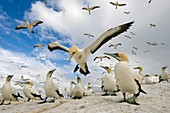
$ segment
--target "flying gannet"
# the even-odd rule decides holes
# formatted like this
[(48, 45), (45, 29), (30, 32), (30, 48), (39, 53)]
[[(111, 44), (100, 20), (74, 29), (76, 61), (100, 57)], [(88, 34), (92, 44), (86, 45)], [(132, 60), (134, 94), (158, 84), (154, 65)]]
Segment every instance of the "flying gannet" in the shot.
[(36, 44), (33, 46), (34, 48), (38, 47), (42, 49), (43, 49), (44, 45), (45, 44)]
[(90, 16), (91, 14), (91, 10), (93, 10), (97, 8), (100, 8), (100, 6), (91, 6), (93, 7), (86, 6), (88, 7), (83, 7), (82, 10), (87, 10), (89, 14)]
[(118, 1), (115, 2), (117, 3), (110, 2), (110, 4), (117, 6), (115, 8), (117, 9), (118, 6), (125, 6), (127, 4), (122, 4), (118, 3)]
[(93, 61), (97, 60), (95, 59), (100, 59), (100, 61), (103, 61), (101, 60), (105, 58), (110, 59), (110, 57), (106, 56), (96, 56)]
[(116, 50), (117, 46), (122, 45), (123, 44), (119, 43), (117, 44), (110, 44), (109, 47), (114, 47)]
[(129, 12), (125, 12), (127, 11), (123, 12), (128, 15), (129, 14), (131, 13)]
[(88, 33), (85, 33), (83, 34), (89, 37), (87, 38), (94, 37), (92, 34)]
[(142, 90), (141, 86), (138, 80), (134, 79), (134, 75), (132, 74), (135, 74), (133, 70), (130, 68), (129, 64), (129, 60), (128, 58), (124, 53), (121, 52), (117, 53), (103, 53), (110, 56), (111, 56), (120, 62), (117, 62), (114, 68), (114, 72), (116, 81), (120, 89), (123, 94), (124, 98), (123, 102), (127, 102), (126, 97), (126, 93), (129, 93), (134, 95), (133, 97), (133, 101), (128, 103), (138, 105), (140, 104), (136, 102), (136, 96), (137, 98), (140, 94), (140, 92), (147, 94), (146, 93), (146, 92)]
[(101, 35), (100, 37), (89, 46), (83, 49), (79, 49), (75, 46), (71, 47), (70, 49), (58, 43), (54, 42), (53, 42), (48, 45), (48, 49), (51, 51), (56, 50), (54, 49), (59, 49), (69, 53), (70, 55), (69, 60), (69, 62), (74, 55), (74, 58), (77, 63), (76, 68), (74, 70), (75, 73), (79, 68), (80, 73), (84, 74), (85, 76), (91, 72), (88, 69), (87, 61), (89, 56), (91, 55), (89, 54), (94, 54), (98, 49), (108, 41), (114, 37), (115, 37), (120, 34), (126, 31), (128, 31), (126, 30), (130, 28), (129, 27), (135, 22), (133, 21), (128, 23), (121, 25), (120, 25), (114, 28), (112, 28), (108, 30), (102, 34)]
[(37, 97), (41, 99), (42, 100), (44, 100), (41, 96), (38, 91), (36, 91), (33, 85), (34, 85), (32, 81), (26, 82), (27, 85), (24, 86), (23, 91), (24, 95), (29, 99), (26, 101), (30, 101), (31, 99), (35, 99)]
[(33, 33), (35, 32), (31, 29), (34, 27), (38, 25), (38, 24), (42, 24), (43, 22), (44, 21), (36, 20), (30, 24), (27, 20), (23, 20), (25, 21), (25, 24), (18, 25), (15, 29), (16, 30), (22, 29), (26, 29), (26, 28), (32, 33)]
[(1, 104), (0, 105), (4, 105), (3, 104), (5, 100), (9, 100), (9, 103), (7, 104), (11, 104), (11, 101), (18, 101), (18, 97), (24, 98), (16, 91), (16, 89), (15, 88), (11, 86), (11, 80), (13, 76), (14, 75), (8, 75), (6, 79), (6, 81), (1, 89), (2, 99), (3, 97)]

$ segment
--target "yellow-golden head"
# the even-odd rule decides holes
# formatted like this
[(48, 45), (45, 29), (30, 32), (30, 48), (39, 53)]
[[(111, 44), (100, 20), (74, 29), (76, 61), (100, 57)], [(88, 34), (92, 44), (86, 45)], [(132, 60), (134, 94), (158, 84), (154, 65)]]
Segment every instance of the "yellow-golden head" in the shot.
[(104, 54), (111, 56), (119, 61), (125, 61), (129, 62), (128, 56), (122, 52), (117, 52), (119, 53), (104, 53)]
[(134, 68), (135, 69), (139, 69), (140, 72), (143, 71), (143, 67), (142, 66), (139, 66)]
[(70, 48), (69, 53), (70, 54), (69, 61), (70, 61), (73, 56), (78, 50), (79, 49), (75, 46), (74, 46)]
[(161, 68), (163, 69), (161, 70), (164, 70), (168, 67), (166, 66), (165, 66)]

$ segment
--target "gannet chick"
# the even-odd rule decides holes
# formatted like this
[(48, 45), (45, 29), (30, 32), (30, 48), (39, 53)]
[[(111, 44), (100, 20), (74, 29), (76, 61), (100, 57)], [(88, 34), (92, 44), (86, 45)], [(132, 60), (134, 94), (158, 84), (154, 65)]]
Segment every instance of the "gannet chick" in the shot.
[(118, 1), (115, 2), (117, 3), (110, 2), (110, 4), (117, 6), (115, 8), (117, 9), (118, 6), (125, 6), (127, 4), (122, 4), (118, 3)]
[(31, 29), (34, 27), (38, 25), (38, 24), (42, 24), (43, 22), (44, 21), (36, 20), (30, 24), (27, 20), (23, 20), (25, 21), (25, 24), (18, 25), (15, 29), (16, 30), (22, 29), (26, 29), (26, 28), (32, 33), (33, 33), (35, 32)]
[(139, 69), (139, 71), (137, 75), (136, 73), (137, 78), (136, 78), (139, 82), (141, 84), (143, 80), (143, 76), (142, 72), (143, 70), (142, 66), (139, 66), (134, 68), (135, 69)]
[(108, 73), (109, 74), (105, 75), (105, 77), (103, 79), (103, 85), (105, 90), (105, 94), (101, 95), (104, 96), (106, 96), (110, 94), (113, 96), (117, 96), (116, 95), (115, 93), (118, 89), (116, 85), (116, 81), (113, 76), (113, 71), (111, 67), (105, 66), (99, 66), (105, 69)]
[(75, 87), (73, 89), (73, 99), (81, 99), (83, 96), (83, 90), (81, 82), (81, 79), (78, 75), (77, 78), (77, 83)]
[(133, 21), (116, 27), (114, 28), (112, 28), (103, 33), (100, 37), (97, 38), (97, 40), (87, 47), (83, 49), (78, 49), (78, 47), (76, 46), (72, 46), (70, 49), (58, 43), (54, 42), (53, 42), (48, 45), (48, 49), (51, 51), (56, 50), (54, 49), (59, 49), (69, 53), (70, 54), (69, 61), (70, 61), (72, 57), (74, 57), (74, 61), (75, 60), (77, 64), (74, 70), (75, 73), (79, 68), (80, 73), (81, 73), (86, 76), (86, 75), (90, 73), (90, 70), (89, 72), (87, 62), (90, 55), (93, 54), (103, 45), (114, 37), (115, 37), (120, 34), (126, 31), (128, 31), (126, 30), (130, 28), (129, 27), (135, 22)]
[(48, 101), (46, 101), (48, 97), (54, 98), (54, 100), (53, 100), (49, 102), (54, 102), (55, 98), (56, 99), (62, 98), (60, 97), (63, 97), (62, 93), (61, 95), (58, 88), (54, 83), (52, 79), (52, 75), (56, 69), (52, 69), (54, 70), (49, 71), (47, 74), (46, 80), (44, 84), (44, 88), (46, 96), (45, 100), (43, 100), (45, 101), (41, 103), (44, 103)]
[(0, 105), (4, 105), (3, 104), (5, 100), (9, 100), (9, 103), (7, 104), (11, 104), (11, 101), (18, 101), (18, 97), (24, 98), (16, 91), (16, 89), (15, 88), (11, 86), (11, 80), (13, 76), (14, 75), (8, 75), (6, 79), (6, 81), (1, 89), (2, 99), (3, 97), (1, 104)]
[(44, 100), (39, 93), (39, 92), (34, 89), (33, 85), (34, 85), (32, 81), (27, 82), (27, 85), (24, 86), (23, 91), (24, 95), (29, 99), (26, 101), (30, 101), (31, 99), (35, 99), (37, 97), (41, 99), (42, 100)]
[(134, 100), (131, 102), (129, 103), (133, 104), (138, 105), (140, 104), (136, 102), (136, 97), (140, 95), (140, 91), (141, 92), (146, 94), (146, 92), (141, 89), (141, 86), (138, 80), (134, 79), (134, 75), (132, 74), (135, 74), (133, 70), (130, 68), (129, 64), (129, 60), (128, 58), (124, 53), (120, 52), (118, 53), (112, 53), (114, 54), (108, 53), (103, 53), (110, 56), (111, 56), (119, 61), (120, 62), (117, 62), (114, 68), (114, 72), (116, 81), (120, 89), (123, 94), (124, 98), (123, 102), (127, 102), (126, 97), (126, 93), (134, 94), (133, 99)]
[(83, 7), (82, 10), (87, 10), (89, 14), (90, 16), (91, 14), (91, 10), (93, 10), (97, 8), (100, 8), (100, 6), (91, 6), (93, 7), (86, 6), (88, 7)]
[(84, 96), (91, 96), (95, 93), (94, 92), (90, 83), (90, 81), (87, 85), (87, 86), (84, 92)]
[(162, 81), (167, 81), (168, 83), (169, 76), (169, 72), (167, 70), (167, 66), (163, 67), (162, 66), (162, 71), (159, 78), (159, 83)]

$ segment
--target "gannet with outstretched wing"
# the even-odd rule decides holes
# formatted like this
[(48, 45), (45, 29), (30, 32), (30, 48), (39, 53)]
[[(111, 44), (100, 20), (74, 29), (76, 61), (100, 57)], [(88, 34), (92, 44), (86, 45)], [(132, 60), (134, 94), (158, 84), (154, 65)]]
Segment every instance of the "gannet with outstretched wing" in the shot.
[(126, 31), (128, 31), (126, 30), (130, 28), (129, 27), (135, 22), (133, 21), (125, 24), (121, 25), (120, 25), (114, 28), (112, 28), (108, 30), (102, 34), (101, 35), (100, 37), (89, 46), (83, 49), (79, 49), (75, 46), (71, 47), (70, 49), (58, 43), (54, 42), (53, 42), (48, 45), (48, 49), (51, 51), (56, 50), (54, 49), (59, 49), (69, 53), (70, 55), (69, 62), (74, 55), (75, 62), (76, 61), (78, 63), (75, 68), (74, 71), (75, 72), (80, 68), (79, 72), (85, 75), (89, 74), (90, 73), (88, 69), (87, 62), (88, 58), (90, 55), (91, 54), (95, 53), (98, 49), (108, 41), (114, 37), (115, 37), (120, 34)]

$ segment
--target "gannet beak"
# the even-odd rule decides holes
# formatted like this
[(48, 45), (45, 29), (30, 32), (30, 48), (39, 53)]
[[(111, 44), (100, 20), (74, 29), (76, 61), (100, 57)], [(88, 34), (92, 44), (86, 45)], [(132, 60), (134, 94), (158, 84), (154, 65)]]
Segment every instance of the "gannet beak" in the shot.
[(69, 60), (67, 61), (71, 62), (70, 61), (73, 56), (73, 54), (70, 54)]
[(107, 71), (108, 71), (108, 67), (103, 66), (99, 66), (105, 69)]
[(132, 68), (135, 69), (141, 69), (138, 67), (134, 67), (136, 68)]
[(120, 61), (120, 59), (118, 53), (105, 53), (103, 54), (111, 56), (119, 61)]

